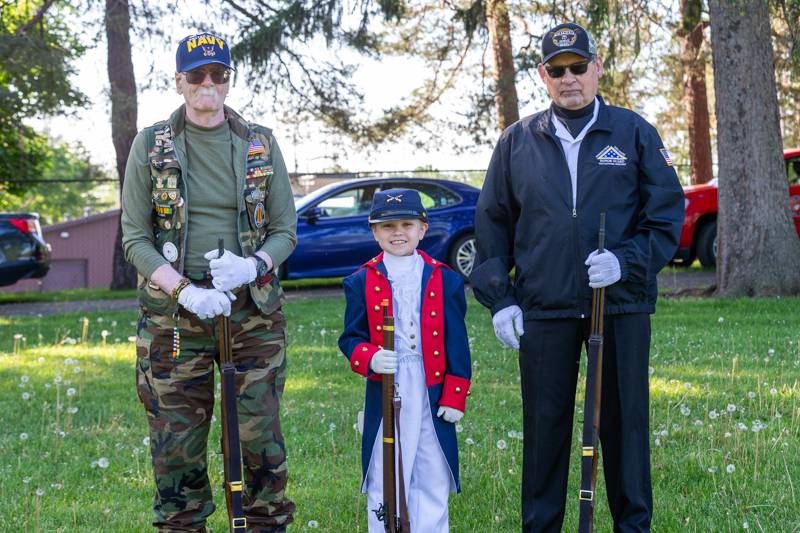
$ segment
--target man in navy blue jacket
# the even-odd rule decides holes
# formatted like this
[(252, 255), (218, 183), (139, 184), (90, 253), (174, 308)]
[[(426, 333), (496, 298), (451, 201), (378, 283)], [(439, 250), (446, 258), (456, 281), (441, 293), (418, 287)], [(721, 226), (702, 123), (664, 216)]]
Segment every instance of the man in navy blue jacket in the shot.
[[(552, 99), (551, 107), (512, 124), (502, 134), (494, 150), (476, 211), (478, 256), (471, 280), (477, 299), (492, 312), (496, 336), (505, 347), (519, 349), (523, 411), (522, 529), (526, 532), (559, 531), (563, 521), (573, 425), (574, 399), (581, 349), (588, 338), (592, 288), (607, 287), (600, 433), (603, 469), (615, 531), (649, 531), (652, 513), (648, 426), (650, 319), (657, 297), (656, 275), (675, 253), (683, 219), (683, 194), (669, 155), (655, 129), (640, 116), (629, 110), (608, 105), (596, 94), (603, 67), (591, 35), (575, 23), (557, 25), (544, 36), (538, 72)], [(606, 212), (606, 245), (603, 253), (597, 251), (600, 212)]]

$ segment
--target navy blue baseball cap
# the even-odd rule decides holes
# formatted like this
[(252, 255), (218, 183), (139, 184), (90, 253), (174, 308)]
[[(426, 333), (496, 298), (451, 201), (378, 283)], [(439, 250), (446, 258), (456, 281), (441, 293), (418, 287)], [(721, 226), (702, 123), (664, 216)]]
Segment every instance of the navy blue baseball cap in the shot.
[(198, 34), (190, 35), (181, 40), (176, 51), (176, 72), (187, 72), (207, 64), (220, 64), (232, 70), (236, 70), (231, 65), (229, 45), (220, 37), (210, 33), (200, 33)]
[(368, 220), (370, 224), (393, 220), (397, 220), (418, 219), (427, 223), (427, 212), (422, 204), (420, 196), (416, 190), (395, 188), (382, 191), (376, 192), (374, 196)]
[(547, 32), (542, 39), (542, 63), (546, 63), (554, 57), (560, 54), (567, 53), (572, 53), (590, 60), (597, 56), (597, 50), (595, 42), (590, 33), (578, 24), (570, 23), (564, 23), (556, 26)]

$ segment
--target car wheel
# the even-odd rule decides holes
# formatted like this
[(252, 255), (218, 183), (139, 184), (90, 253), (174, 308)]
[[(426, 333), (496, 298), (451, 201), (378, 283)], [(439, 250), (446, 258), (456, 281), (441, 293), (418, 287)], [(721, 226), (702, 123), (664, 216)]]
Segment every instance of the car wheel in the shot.
[(715, 267), (716, 263), (717, 249), (717, 226), (716, 221), (712, 221), (701, 228), (697, 234), (696, 245), (696, 253), (701, 264), (705, 267)]
[(477, 253), (475, 236), (471, 233), (458, 238), (451, 249), (449, 260), (449, 265), (464, 278), (468, 278), (473, 268)]

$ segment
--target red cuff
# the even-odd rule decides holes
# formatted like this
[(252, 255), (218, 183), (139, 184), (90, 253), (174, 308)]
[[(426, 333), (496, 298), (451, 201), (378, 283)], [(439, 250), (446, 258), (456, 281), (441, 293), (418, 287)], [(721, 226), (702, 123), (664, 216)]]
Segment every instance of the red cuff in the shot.
[(469, 393), (470, 384), (470, 380), (449, 374), (445, 376), (444, 383), (439, 405), (450, 407), (465, 412), (466, 397)]
[(359, 343), (351, 353), (350, 360), (351, 369), (355, 372), (365, 377), (368, 377), (370, 371), (368, 367), (373, 356), (380, 348), (377, 346), (367, 343)]

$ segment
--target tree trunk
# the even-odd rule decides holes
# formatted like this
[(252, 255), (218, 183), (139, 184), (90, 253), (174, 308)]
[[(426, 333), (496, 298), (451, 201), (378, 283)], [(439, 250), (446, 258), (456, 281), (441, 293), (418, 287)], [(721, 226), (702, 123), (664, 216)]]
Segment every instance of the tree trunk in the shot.
[(684, 95), (687, 106), (691, 179), (692, 185), (708, 182), (713, 178), (710, 127), (705, 70), (706, 66), (705, 58), (702, 52), (704, 25), (701, 18), (702, 8), (702, 0), (681, 0), (682, 26), (679, 35), (681, 42), (681, 61), (683, 68)]
[[(129, 5), (127, 0), (106, 0), (106, 30), (108, 46), (108, 59), (107, 63), (110, 86), (111, 108), (112, 138), (116, 154), (116, 165), (120, 185), (119, 189), (121, 195), (126, 163), (137, 129), (137, 100), (135, 80), (131, 54)], [(118, 222), (118, 228), (114, 251), (113, 276), (111, 289), (134, 288), (136, 281), (135, 269), (125, 260), (121, 242), (121, 228)]]
[(486, 14), (494, 60), (495, 99), (498, 123), (498, 127), (501, 131), (519, 119), (518, 99), (515, 82), (515, 69), (512, 50), (510, 31), (510, 23), (507, 5), (505, 0), (488, 0), (486, 4)]
[(764, 0), (710, 0), (711, 36), (715, 82), (719, 164), (719, 198), (717, 272), (717, 294), (723, 296), (787, 295), (800, 293), (800, 243), (794, 229), (790, 212), (788, 190), (782, 152), (775, 78), (771, 59), (773, 55), (768, 6)]

